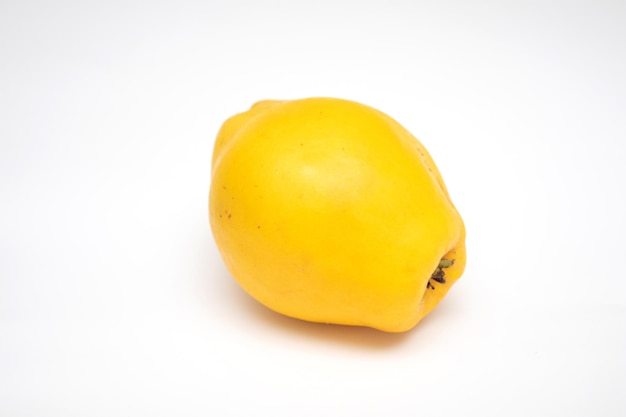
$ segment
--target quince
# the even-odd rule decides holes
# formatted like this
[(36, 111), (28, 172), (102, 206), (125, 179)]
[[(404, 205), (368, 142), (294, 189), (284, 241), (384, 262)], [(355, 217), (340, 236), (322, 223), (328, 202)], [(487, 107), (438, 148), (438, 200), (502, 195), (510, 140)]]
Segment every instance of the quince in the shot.
[(251, 296), (269, 308), (285, 315), (309, 321), (370, 327), (389, 332), (401, 332), (412, 328), (435, 307), (461, 275), (465, 265), (465, 228), (434, 162), (424, 146), (397, 122), (378, 110), (352, 101), (329, 98), (311, 98), (289, 101), (260, 101), (245, 112), (231, 117), (221, 127), (214, 146), (209, 204), (210, 225), (218, 248), (230, 273)]

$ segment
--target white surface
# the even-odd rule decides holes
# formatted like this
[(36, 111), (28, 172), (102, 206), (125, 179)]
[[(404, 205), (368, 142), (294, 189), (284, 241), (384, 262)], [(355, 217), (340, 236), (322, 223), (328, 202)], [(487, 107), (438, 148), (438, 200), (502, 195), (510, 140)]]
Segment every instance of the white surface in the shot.
[[(5, 416), (338, 416), (626, 416), (626, 293), (625, 260), (626, 6), (620, 1), (479, 1), (257, 2), (250, 1), (86, 2), (2, 1), (0, 9), (0, 415)], [(396, 336), (371, 330), (310, 324), (278, 316), (248, 299), (226, 272), (213, 243), (206, 216), (210, 157), (214, 136), (223, 120), (260, 99), (323, 96), (351, 98), (384, 110), (418, 136), (432, 153), (467, 224), (469, 257), (466, 273), (439, 308), (413, 331)]]

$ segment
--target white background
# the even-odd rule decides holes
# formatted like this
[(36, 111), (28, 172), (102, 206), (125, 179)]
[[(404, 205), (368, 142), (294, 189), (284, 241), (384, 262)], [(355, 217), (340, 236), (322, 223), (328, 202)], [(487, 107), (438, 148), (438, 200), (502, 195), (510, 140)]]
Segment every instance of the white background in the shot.
[[(626, 416), (626, 278), (625, 273), (626, 7), (623, 1), (215, 1), (0, 1), (0, 416), (381, 416)], [(279, 316), (247, 297), (225, 270), (208, 228), (207, 205), (213, 139), (222, 121), (260, 99), (332, 96), (360, 101), (387, 112), (420, 138), (435, 158), (468, 228), (468, 270), (441, 305), (413, 331), (395, 336), (368, 329), (311, 324)]]

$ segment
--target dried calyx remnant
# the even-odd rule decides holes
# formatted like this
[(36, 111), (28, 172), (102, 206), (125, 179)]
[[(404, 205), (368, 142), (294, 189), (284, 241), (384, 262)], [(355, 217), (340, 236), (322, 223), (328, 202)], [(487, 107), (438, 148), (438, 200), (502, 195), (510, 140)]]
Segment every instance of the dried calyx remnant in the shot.
[(435, 288), (431, 281), (435, 281), (442, 284), (446, 282), (445, 279), (445, 273), (444, 269), (451, 267), (454, 264), (454, 260), (441, 259), (436, 269), (431, 276), (427, 284), (427, 288), (433, 289)]

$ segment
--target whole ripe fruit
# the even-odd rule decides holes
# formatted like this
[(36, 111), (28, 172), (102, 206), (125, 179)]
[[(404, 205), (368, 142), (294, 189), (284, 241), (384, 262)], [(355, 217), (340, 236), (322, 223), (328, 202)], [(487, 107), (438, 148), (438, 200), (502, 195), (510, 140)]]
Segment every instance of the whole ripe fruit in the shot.
[(451, 201), (438, 169), (423, 145), (398, 123), (380, 111), (352, 101), (327, 98), (311, 98), (291, 101), (261, 101), (246, 112), (233, 116), (223, 124), (214, 146), (209, 204), (209, 218), (216, 244), (229, 271), (249, 294), (264, 305), (285, 315), (316, 322), (366, 326), (390, 332), (406, 331), (414, 326), (435, 307), (462, 273), (465, 265), (465, 231), (463, 221)]

